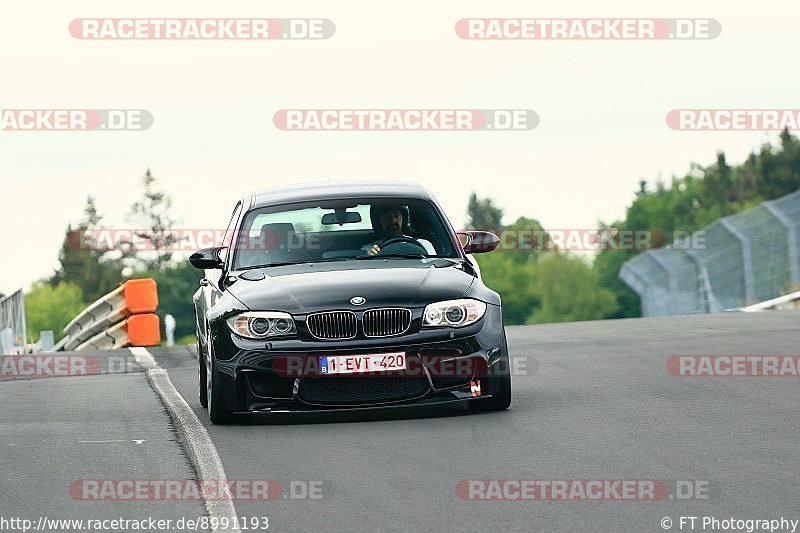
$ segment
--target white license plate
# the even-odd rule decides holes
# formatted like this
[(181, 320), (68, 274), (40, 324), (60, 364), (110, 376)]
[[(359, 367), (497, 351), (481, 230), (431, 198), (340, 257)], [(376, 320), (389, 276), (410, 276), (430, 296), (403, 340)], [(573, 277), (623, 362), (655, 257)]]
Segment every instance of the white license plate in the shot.
[(406, 369), (406, 356), (404, 352), (358, 355), (326, 356), (321, 356), (319, 359), (321, 374), (347, 374), (373, 372), (383, 372)]

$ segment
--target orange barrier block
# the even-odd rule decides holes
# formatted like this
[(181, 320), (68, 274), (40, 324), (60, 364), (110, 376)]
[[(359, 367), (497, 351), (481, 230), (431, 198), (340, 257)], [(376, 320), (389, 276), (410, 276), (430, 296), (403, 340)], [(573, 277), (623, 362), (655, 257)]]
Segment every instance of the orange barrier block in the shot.
[(147, 313), (151, 313), (156, 310), (158, 303), (157, 285), (154, 279), (149, 278), (143, 279), (133, 279), (126, 282), (124, 286), (124, 296), (126, 309), (132, 314)]
[(160, 323), (157, 315), (150, 313), (133, 315), (128, 318), (126, 324), (129, 342), (130, 346), (152, 346), (160, 344), (161, 340), (160, 335)]

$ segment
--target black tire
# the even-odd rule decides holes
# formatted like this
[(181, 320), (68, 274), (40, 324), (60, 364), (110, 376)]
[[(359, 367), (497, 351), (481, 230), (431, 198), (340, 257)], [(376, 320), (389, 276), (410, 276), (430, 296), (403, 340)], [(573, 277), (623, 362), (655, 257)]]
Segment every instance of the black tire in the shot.
[(206, 358), (204, 353), (201, 348), (199, 332), (196, 332), (196, 337), (197, 339), (196, 344), (199, 375), (199, 400), (202, 407), (207, 408), (208, 406)]
[(496, 383), (496, 387), (491, 387), (498, 391), (490, 398), (486, 399), (472, 400), (470, 403), (470, 410), (476, 412), (496, 411), (508, 409), (511, 403), (511, 377), (510, 360), (505, 333), (503, 333), (502, 348), (504, 355), (504, 361), (501, 365), (501, 372), (499, 375), (486, 378), (486, 380)]
[(207, 376), (207, 393), (209, 417), (212, 423), (218, 425), (230, 424), (236, 421), (235, 416), (226, 410), (218, 372), (214, 365), (213, 346), (211, 342), (210, 331), (207, 343), (208, 354), (206, 361), (210, 362), (211, 368), (206, 368)]

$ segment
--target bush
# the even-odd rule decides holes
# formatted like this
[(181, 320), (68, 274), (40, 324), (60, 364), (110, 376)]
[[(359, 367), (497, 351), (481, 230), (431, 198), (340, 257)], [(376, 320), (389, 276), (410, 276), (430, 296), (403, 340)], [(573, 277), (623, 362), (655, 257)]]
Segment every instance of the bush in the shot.
[(43, 281), (33, 283), (30, 290), (25, 296), (26, 325), (29, 342), (38, 341), (41, 331), (52, 330), (56, 341), (63, 336), (63, 329), (70, 321), (87, 307), (80, 287), (73, 283), (61, 282), (54, 286)]
[(542, 305), (532, 312), (526, 322), (530, 324), (537, 323), (594, 320), (600, 319), (615, 311), (618, 305), (614, 293), (600, 286), (597, 273), (581, 259), (567, 254), (554, 252), (542, 256), (536, 264), (535, 278), (532, 284), (532, 290)]

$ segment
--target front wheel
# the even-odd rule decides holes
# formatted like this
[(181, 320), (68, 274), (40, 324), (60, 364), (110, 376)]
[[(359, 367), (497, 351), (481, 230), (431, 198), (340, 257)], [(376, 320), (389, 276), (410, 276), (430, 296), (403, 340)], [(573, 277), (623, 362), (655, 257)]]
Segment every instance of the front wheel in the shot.
[(211, 422), (218, 425), (229, 424), (235, 421), (234, 415), (226, 410), (224, 400), (222, 388), (220, 383), (219, 374), (214, 364), (213, 346), (211, 340), (210, 332), (209, 330), (207, 345), (207, 354), (205, 358), (205, 362), (203, 366), (206, 367), (206, 394), (208, 402), (208, 409)]
[(510, 359), (506, 337), (504, 331), (502, 342), (502, 349), (504, 356), (504, 360), (500, 366), (499, 374), (485, 379), (494, 382), (495, 387), (491, 388), (497, 391), (488, 399), (472, 400), (470, 403), (470, 409), (476, 412), (495, 411), (509, 409), (511, 402), (511, 376)]

